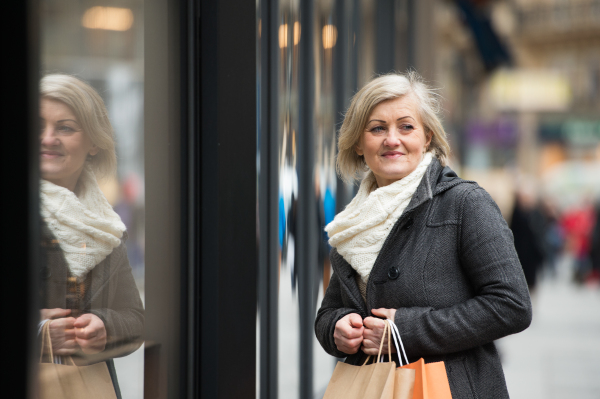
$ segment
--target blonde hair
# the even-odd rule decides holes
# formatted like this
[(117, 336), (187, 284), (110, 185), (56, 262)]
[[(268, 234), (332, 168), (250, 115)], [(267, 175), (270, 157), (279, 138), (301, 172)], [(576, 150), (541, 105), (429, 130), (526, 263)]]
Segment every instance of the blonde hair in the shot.
[(96, 155), (87, 159), (95, 173), (98, 177), (109, 176), (115, 173), (117, 162), (115, 146), (115, 136), (113, 128), (108, 117), (108, 113), (104, 102), (96, 90), (88, 84), (73, 76), (61, 74), (53, 74), (42, 77), (40, 84), (40, 97), (59, 101), (70, 107), (80, 125), (91, 141), (99, 150)]
[(359, 178), (360, 172), (368, 169), (363, 156), (357, 155), (355, 148), (364, 133), (368, 118), (376, 106), (382, 102), (406, 96), (410, 96), (415, 103), (418, 114), (425, 129), (426, 135), (431, 135), (431, 142), (427, 149), (433, 153), (444, 167), (446, 165), (450, 150), (446, 133), (438, 116), (441, 110), (439, 96), (434, 89), (427, 86), (416, 72), (410, 71), (405, 74), (389, 74), (380, 76), (372, 80), (354, 95), (339, 132), (338, 141), (338, 153), (336, 163), (336, 168), (339, 176), (346, 182), (351, 182)]

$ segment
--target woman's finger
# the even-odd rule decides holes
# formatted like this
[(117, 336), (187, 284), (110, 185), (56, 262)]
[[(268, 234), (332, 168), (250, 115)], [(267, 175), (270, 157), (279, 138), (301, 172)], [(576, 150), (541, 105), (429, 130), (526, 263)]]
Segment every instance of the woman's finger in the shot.
[(100, 330), (88, 327), (84, 327), (82, 328), (74, 328), (75, 336), (79, 339), (83, 339), (88, 340), (93, 338), (97, 336)]
[(376, 309), (372, 309), (371, 313), (380, 318), (394, 320), (396, 311), (396, 309), (384, 308), (380, 308)]
[(52, 308), (54, 309), (42, 309), (40, 310), (40, 314), (41, 320), (50, 319), (62, 318), (67, 316), (71, 313), (71, 309)]
[(349, 314), (348, 321), (351, 327), (356, 328), (361, 328), (363, 325), (363, 321), (360, 315), (353, 313), (351, 314)]
[(361, 328), (343, 329), (340, 330), (340, 334), (343, 338), (350, 339), (358, 338), (363, 336), (364, 328), (365, 327), (359, 327)]
[(82, 315), (75, 320), (74, 326), (78, 328), (82, 328), (87, 326), (90, 325), (93, 319), (91, 314), (87, 313)]
[(364, 325), (366, 329), (381, 329), (385, 326), (385, 322), (382, 320), (378, 318), (372, 317), (368, 317), (363, 320)]

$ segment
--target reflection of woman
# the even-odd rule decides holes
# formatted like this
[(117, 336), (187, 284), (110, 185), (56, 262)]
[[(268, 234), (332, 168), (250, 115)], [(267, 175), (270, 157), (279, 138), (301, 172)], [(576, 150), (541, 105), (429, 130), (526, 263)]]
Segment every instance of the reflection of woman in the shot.
[(409, 360), (444, 361), (453, 398), (507, 398), (508, 394), (499, 358), (493, 340), (526, 329), (531, 319), (531, 306), (526, 283), (514, 247), (511, 233), (492, 198), (475, 183), (461, 180), (446, 164), (449, 149), (443, 128), (436, 114), (436, 98), (414, 72), (406, 75), (388, 75), (374, 79), (354, 96), (340, 131), (337, 169), (344, 178), (351, 179), (362, 169), (369, 170), (353, 200), (326, 228), (333, 248), (330, 256), (334, 273), (315, 322), (316, 335), (324, 349), (333, 356), (347, 357), (346, 362), (356, 364), (378, 351), (384, 325), (382, 318), (392, 319), (399, 329)]
[[(129, 264), (124, 243), (126, 236), (125, 227), (100, 190), (95, 175), (107, 175), (114, 172), (116, 161), (114, 135), (103, 101), (93, 88), (76, 78), (65, 75), (50, 75), (42, 78), (40, 111), (41, 121), (41, 185), (42, 243), (45, 254), (45, 267), (42, 271), (42, 296), (41, 325), (48, 321), (55, 362), (63, 362), (64, 356), (98, 353), (110, 349), (118, 356), (122, 356), (139, 347), (143, 327), (144, 309)], [(108, 367), (119, 395), (112, 361), (107, 361)], [(116, 350), (124, 343), (130, 344), (124, 352)]]

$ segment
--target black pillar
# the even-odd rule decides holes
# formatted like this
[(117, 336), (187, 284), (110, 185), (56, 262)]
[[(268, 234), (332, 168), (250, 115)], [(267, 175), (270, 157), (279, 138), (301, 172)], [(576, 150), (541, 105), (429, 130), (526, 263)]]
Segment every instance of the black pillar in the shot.
[(9, 364), (0, 378), (7, 390), (3, 395), (13, 398), (26, 398), (33, 394), (36, 386), (37, 370), (35, 366), (39, 358), (39, 350), (36, 346), (37, 326), (39, 319), (38, 295), (39, 241), (39, 131), (38, 127), (39, 115), (38, 95), (39, 72), (38, 1), (23, 1), (10, 5), (10, 16), (2, 24), (2, 48), (10, 58), (4, 63), (1, 96), (1, 114), (4, 125), (3, 144), (6, 153), (2, 158), (3, 187), (1, 196), (2, 234), (1, 247), (5, 265), (0, 283), (1, 301), (1, 313), (4, 321), (1, 330), (2, 354)]
[(200, 2), (201, 46), (200, 74), (201, 96), (200, 146), (201, 190), (201, 316), (199, 336), (201, 367), (201, 398), (255, 398), (257, 283), (256, 194), (256, 3), (231, 0), (216, 0)]

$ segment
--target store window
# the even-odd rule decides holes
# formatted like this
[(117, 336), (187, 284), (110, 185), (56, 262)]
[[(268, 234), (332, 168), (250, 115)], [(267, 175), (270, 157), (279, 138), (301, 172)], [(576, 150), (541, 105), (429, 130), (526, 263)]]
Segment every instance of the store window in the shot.
[(145, 283), (144, 73), (144, 23), (143, 2), (131, 0), (118, 2), (70, 2), (63, 0), (40, 1), (41, 76), (40, 87), (40, 200), (42, 267), (39, 298), (40, 314), (38, 337), (41, 344), (41, 362), (39, 366), (39, 391), (42, 397), (60, 397), (67, 391), (87, 386), (98, 392), (113, 392), (117, 397), (144, 398), (144, 352), (143, 348)]

